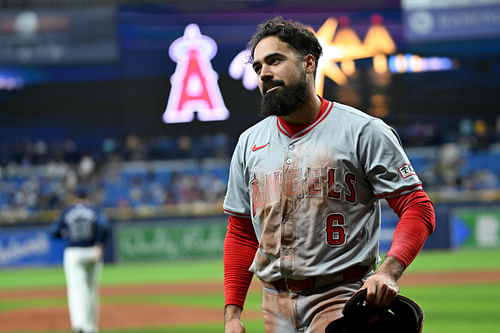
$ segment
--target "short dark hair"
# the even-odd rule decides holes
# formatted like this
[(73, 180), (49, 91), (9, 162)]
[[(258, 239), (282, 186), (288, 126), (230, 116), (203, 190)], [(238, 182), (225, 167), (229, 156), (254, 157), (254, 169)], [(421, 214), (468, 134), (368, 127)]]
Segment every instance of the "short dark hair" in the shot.
[(282, 41), (289, 44), (299, 55), (304, 56), (310, 54), (314, 57), (316, 65), (315, 70), (316, 71), (319, 59), (322, 54), (322, 48), (318, 40), (311, 30), (307, 29), (302, 23), (295, 21), (284, 19), (280, 16), (274, 18), (262, 23), (257, 26), (257, 30), (248, 43), (247, 48), (250, 52), (250, 60), (253, 61), (254, 52), (257, 44), (263, 39), (270, 36), (276, 36)]
[(76, 190), (75, 191), (75, 197), (76, 197), (80, 199), (84, 199), (88, 198), (88, 189), (86, 187), (82, 186), (78, 186)]

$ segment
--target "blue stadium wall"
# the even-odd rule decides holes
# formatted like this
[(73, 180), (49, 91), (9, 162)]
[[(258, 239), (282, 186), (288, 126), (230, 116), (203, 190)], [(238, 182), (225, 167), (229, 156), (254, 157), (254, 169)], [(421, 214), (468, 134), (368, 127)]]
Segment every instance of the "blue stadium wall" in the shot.
[[(142, 220), (124, 222), (112, 221), (112, 232), (106, 247), (105, 262), (160, 261), (211, 258), (221, 257), (227, 220), (226, 216), (218, 216), (163, 219), (147, 221)], [(437, 223), (435, 231), (427, 240), (423, 250), (442, 249), (450, 249), (464, 247), (500, 246), (500, 206), (494, 205), (467, 203), (469, 204), (440, 204), (435, 206)], [(3, 227), (0, 233), (0, 268), (31, 266), (46, 266), (61, 265), (65, 242), (50, 236), (47, 227), (33, 226), (19, 227)], [(383, 253), (388, 250), (398, 218), (389, 208), (383, 206), (380, 249)]]

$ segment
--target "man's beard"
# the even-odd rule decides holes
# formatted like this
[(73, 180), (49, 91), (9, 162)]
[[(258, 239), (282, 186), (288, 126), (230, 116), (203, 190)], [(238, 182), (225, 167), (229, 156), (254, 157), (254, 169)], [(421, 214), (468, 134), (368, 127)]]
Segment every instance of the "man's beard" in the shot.
[(283, 81), (273, 81), (267, 84), (272, 86), (279, 85), (279, 88), (264, 95), (261, 100), (261, 108), (260, 115), (264, 118), (272, 115), (281, 116), (285, 116), (290, 114), (299, 108), (304, 102), (307, 96), (307, 89), (305, 77), (297, 83), (293, 84), (285, 85)]

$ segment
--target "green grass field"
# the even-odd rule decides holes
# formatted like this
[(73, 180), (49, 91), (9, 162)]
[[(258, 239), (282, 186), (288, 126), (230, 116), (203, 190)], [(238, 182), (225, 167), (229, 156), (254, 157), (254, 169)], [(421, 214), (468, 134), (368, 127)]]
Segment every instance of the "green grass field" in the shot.
[[(500, 333), (500, 282), (479, 285), (473, 284), (426, 286), (402, 286), (401, 293), (415, 300), (423, 309), (425, 313), (424, 333), (464, 333), (475, 332)], [(221, 281), (223, 276), (222, 264), (220, 260), (199, 261), (106, 265), (103, 272), (102, 285), (118, 285)], [(448, 272), (494, 270), (500, 270), (500, 248), (487, 250), (473, 250), (422, 252), (408, 270), (407, 274), (414, 272)], [(33, 268), (6, 270), (0, 271), (0, 290), (29, 289), (56, 287), (64, 287), (64, 276), (60, 266), (50, 268)], [(222, 310), (224, 299), (222, 291), (217, 293), (209, 293), (197, 295), (147, 295), (111, 296), (101, 297), (102, 304), (117, 304), (121, 302), (138, 303), (146, 302), (220, 309), (222, 319)], [(160, 328), (150, 328), (111, 330), (100, 330), (104, 333), (129, 333), (170, 332), (175, 333), (208, 332), (223, 332), (223, 326), (221, 322), (199, 325), (179, 325)], [(0, 313), (14, 309), (56, 306), (65, 306), (66, 302), (65, 298), (49, 298), (45, 299), (26, 299), (22, 300), (0, 299)], [(261, 303), (261, 294), (257, 291), (251, 291), (248, 296), (245, 309), (260, 311)], [(263, 332), (262, 319), (244, 320), (247, 332)], [(51, 333), (69, 333), (70, 331), (52, 331)]]

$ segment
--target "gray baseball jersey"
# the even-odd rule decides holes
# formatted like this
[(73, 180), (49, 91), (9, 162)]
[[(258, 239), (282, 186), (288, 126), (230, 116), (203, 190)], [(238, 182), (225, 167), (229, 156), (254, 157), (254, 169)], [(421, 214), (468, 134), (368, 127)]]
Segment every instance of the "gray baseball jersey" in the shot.
[(224, 204), (225, 213), (250, 218), (260, 245), (250, 269), (261, 279), (271, 281), (284, 277), (297, 279), (337, 273), (352, 265), (359, 264), (374, 267), (379, 260), (378, 247), (380, 227), (380, 205), (378, 199), (410, 192), (421, 188), (421, 182), (414, 171), (395, 131), (381, 120), (348, 106), (323, 100), (321, 116), (306, 128), (294, 135), (288, 133), (277, 116), (267, 117), (241, 134), (231, 161), (229, 181)]

